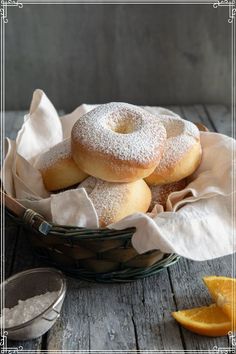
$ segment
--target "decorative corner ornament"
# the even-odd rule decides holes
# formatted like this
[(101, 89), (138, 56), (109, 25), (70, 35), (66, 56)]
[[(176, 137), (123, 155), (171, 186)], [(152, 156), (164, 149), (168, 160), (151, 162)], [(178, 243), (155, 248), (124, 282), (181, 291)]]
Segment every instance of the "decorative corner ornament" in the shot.
[(229, 8), (229, 12), (228, 23), (232, 24), (235, 19), (236, 10), (235, 5), (235, 0), (219, 0), (213, 4), (213, 7), (216, 8), (223, 6), (227, 6)]
[(1, 0), (0, 11), (1, 19), (5, 22), (3, 23), (7, 23), (8, 21), (7, 15), (8, 11), (7, 12), (8, 7), (16, 6), (20, 8), (24, 7), (23, 6), (23, 4), (17, 0)]
[(236, 332), (234, 332), (230, 331), (229, 333), (228, 331), (229, 341), (232, 349), (234, 349), (235, 354), (236, 352)]
[(23, 348), (22, 346), (16, 347), (7, 347), (7, 336), (8, 332), (6, 331), (5, 330), (1, 336), (0, 343), (0, 353), (5, 354), (16, 354), (20, 351), (24, 349)]
[(228, 332), (229, 341), (230, 347), (226, 348), (219, 347), (215, 346), (213, 348), (213, 353), (227, 354), (236, 353), (236, 332), (230, 332), (232, 331)]

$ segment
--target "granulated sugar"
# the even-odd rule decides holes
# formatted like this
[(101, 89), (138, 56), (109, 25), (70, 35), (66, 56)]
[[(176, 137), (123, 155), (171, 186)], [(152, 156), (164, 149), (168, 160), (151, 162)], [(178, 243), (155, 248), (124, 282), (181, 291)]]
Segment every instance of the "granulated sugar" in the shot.
[(25, 300), (19, 300), (17, 305), (11, 308), (4, 308), (2, 312), (1, 321), (5, 318), (5, 327), (7, 328), (15, 326), (26, 322), (34, 318), (39, 315), (47, 309), (57, 298), (58, 292), (55, 291), (51, 292), (46, 292), (45, 294), (39, 295), (29, 298)]

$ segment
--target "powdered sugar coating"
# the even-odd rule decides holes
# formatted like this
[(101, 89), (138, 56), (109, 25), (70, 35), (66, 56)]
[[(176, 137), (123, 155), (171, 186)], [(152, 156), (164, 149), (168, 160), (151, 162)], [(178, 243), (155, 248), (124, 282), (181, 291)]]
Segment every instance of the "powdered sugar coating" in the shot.
[(169, 195), (174, 192), (179, 191), (185, 188), (187, 184), (187, 183), (186, 179), (184, 179), (179, 181), (167, 184), (162, 185), (150, 186), (151, 191), (152, 195), (152, 201), (150, 206), (150, 210), (157, 204), (159, 204), (165, 207)]
[(160, 173), (165, 170), (167, 170), (172, 166), (176, 164), (184, 155), (200, 138), (200, 134), (198, 129), (196, 125), (188, 121), (176, 116), (169, 116), (164, 115), (158, 116), (166, 130), (167, 136), (167, 140), (165, 146), (164, 152), (162, 156), (161, 160), (155, 171), (156, 172)]
[(19, 299), (17, 304), (13, 307), (9, 308), (4, 308), (2, 312), (2, 316), (0, 317), (0, 321), (5, 320), (5, 324), (6, 328), (15, 326), (20, 325), (29, 321), (41, 314), (56, 300), (58, 296), (58, 292), (54, 291), (50, 292), (46, 292), (46, 293), (32, 297), (22, 300)]
[(93, 203), (99, 219), (100, 220), (107, 225), (111, 224), (116, 216), (121, 207), (122, 203), (127, 199), (127, 194), (129, 190), (129, 183), (115, 183), (107, 182), (97, 178), (90, 176), (79, 185), (79, 188), (85, 188), (86, 192)]
[(71, 139), (69, 138), (59, 143), (51, 148), (43, 154), (40, 157), (40, 158), (37, 163), (37, 168), (40, 170), (44, 170), (52, 166), (57, 162), (64, 159), (71, 158)]
[(111, 156), (123, 161), (134, 161), (140, 165), (159, 160), (166, 138), (166, 132), (161, 122), (158, 118), (142, 109), (133, 105), (124, 103), (113, 102), (99, 106), (78, 119), (72, 130), (72, 140), (78, 142), (91, 152), (95, 151), (104, 154), (104, 156)]

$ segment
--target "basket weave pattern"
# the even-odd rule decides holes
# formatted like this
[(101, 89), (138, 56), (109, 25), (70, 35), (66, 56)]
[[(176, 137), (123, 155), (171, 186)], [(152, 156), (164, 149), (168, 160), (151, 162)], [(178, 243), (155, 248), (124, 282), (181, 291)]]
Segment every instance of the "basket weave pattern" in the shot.
[(7, 214), (17, 223), (28, 229), (28, 235), (31, 243), (38, 256), (44, 259), (44, 261), (61, 269), (67, 273), (79, 278), (87, 280), (92, 280), (104, 282), (114, 282), (131, 281), (154, 274), (177, 261), (178, 256), (171, 254), (165, 255), (158, 250), (148, 252), (141, 255), (136, 252), (131, 243), (131, 239), (135, 231), (135, 227), (122, 230), (102, 229), (91, 229), (69, 226), (62, 226), (51, 224), (44, 220), (42, 216), (29, 209), (27, 209), (22, 218), (16, 217), (7, 209)]

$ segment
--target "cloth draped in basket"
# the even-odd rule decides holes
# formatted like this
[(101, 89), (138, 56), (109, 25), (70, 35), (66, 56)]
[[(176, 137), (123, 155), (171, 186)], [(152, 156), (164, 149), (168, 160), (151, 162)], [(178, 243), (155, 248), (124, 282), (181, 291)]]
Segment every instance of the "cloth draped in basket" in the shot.
[[(184, 257), (198, 261), (211, 259), (234, 253), (236, 248), (235, 225), (232, 205), (235, 200), (235, 190), (233, 190), (233, 177), (235, 170), (236, 143), (233, 139), (221, 134), (206, 132), (201, 132), (201, 141), (203, 149), (203, 158), (200, 166), (191, 179), (190, 183), (183, 191), (172, 193), (168, 199), (166, 213), (160, 206), (156, 206), (151, 213), (146, 214), (138, 213), (131, 215), (108, 227), (120, 230), (129, 227), (136, 227), (136, 231), (132, 239), (133, 246), (140, 253), (159, 248), (163, 253), (176, 253)], [(84, 189), (75, 189), (56, 194), (49, 194), (44, 187), (41, 175), (35, 167), (37, 163), (38, 156), (49, 148), (70, 136), (71, 129), (76, 120), (82, 115), (96, 106), (83, 104), (70, 114), (59, 117), (54, 107), (43, 91), (35, 90), (33, 97), (29, 114), (24, 117), (24, 123), (17, 135), (16, 142), (6, 138), (6, 154), (3, 169), (3, 184), (6, 192), (27, 207), (37, 211), (50, 221), (63, 225), (72, 225), (90, 228), (98, 228), (98, 219), (95, 208)], [(170, 111), (160, 107), (143, 107), (154, 114), (175, 114)]]

